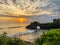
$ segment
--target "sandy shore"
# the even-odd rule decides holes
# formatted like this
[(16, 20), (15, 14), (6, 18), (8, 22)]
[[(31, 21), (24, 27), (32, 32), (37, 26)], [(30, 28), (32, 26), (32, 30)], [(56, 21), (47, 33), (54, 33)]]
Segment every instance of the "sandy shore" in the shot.
[(46, 30), (39, 30), (39, 31), (31, 33), (32, 34), (28, 34), (20, 36), (18, 37), (21, 38), (21, 39), (29, 42), (33, 42), (36, 38), (40, 37), (40, 36), (42, 33), (48, 31)]

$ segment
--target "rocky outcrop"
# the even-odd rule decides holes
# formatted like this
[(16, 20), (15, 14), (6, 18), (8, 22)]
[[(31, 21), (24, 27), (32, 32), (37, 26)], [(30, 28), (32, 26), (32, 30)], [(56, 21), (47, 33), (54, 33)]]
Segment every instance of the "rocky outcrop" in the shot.
[(37, 25), (38, 27), (39, 25), (40, 29), (53, 29), (60, 28), (60, 19), (53, 19), (53, 22), (51, 23), (40, 23), (36, 21), (25, 27), (28, 29), (37, 29)]

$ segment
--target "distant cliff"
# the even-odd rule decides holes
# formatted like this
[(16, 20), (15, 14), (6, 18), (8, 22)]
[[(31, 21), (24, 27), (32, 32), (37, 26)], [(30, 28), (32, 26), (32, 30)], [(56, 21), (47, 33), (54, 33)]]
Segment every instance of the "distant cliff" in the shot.
[(29, 25), (25, 27), (28, 29), (39, 29), (36, 27), (40, 27), (40, 29), (51, 29), (60, 28), (60, 19), (53, 19), (53, 22), (51, 23), (40, 23), (36, 21), (35, 21)]

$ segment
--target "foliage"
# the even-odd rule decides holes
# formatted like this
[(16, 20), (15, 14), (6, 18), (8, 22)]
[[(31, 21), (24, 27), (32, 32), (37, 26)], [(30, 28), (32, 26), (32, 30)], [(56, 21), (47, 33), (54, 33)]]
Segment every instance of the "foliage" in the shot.
[(5, 35), (8, 34), (4, 32), (4, 34), (0, 35), (0, 45), (25, 45), (25, 43), (19, 38), (13, 38), (15, 37), (12, 38)]
[(33, 45), (60, 45), (60, 29), (53, 29), (47, 32), (42, 34), (41, 37), (37, 38), (34, 43), (36, 43)]

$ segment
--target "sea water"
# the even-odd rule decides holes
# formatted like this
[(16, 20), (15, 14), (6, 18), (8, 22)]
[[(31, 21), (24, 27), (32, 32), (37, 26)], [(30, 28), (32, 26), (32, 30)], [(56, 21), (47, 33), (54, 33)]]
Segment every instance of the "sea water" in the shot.
[[(31, 23), (18, 23), (18, 22), (9, 22), (9, 21), (5, 22), (5, 21), (0, 21), (0, 34), (2, 34), (2, 33), (6, 32), (8, 36), (12, 36), (16, 34), (17, 37), (21, 38), (22, 40), (29, 41), (29, 42), (33, 42), (38, 37), (42, 34), (43, 31), (41, 30), (40, 31), (34, 32), (34, 30), (28, 30), (28, 29), (24, 28)], [(20, 33), (24, 33), (23, 35), (19, 35)], [(26, 33), (26, 34), (25, 34)], [(17, 35), (18, 35), (18, 36)]]

